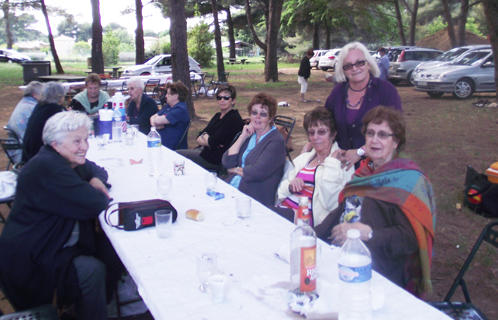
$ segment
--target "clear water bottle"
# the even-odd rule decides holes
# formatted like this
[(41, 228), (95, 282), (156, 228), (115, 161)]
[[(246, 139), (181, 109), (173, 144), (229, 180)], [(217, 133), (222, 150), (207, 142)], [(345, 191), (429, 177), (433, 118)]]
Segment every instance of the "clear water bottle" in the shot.
[(368, 249), (360, 239), (360, 231), (355, 229), (350, 229), (347, 233), (348, 238), (342, 247), (339, 254), (338, 263), (339, 274), (341, 290), (341, 308), (339, 312), (339, 320), (372, 320), (372, 310), (370, 289), (371, 269), (371, 255)]
[(297, 214), (296, 225), (300, 226), (303, 225), (313, 226), (313, 222), (311, 213), (309, 209), (309, 201), (308, 197), (299, 197), (299, 205)]
[(291, 234), (290, 255), (290, 291), (297, 294), (312, 293), (316, 292), (316, 260), (316, 250), (317, 246), (316, 235), (313, 229), (308, 225), (304, 224), (294, 228)]
[(157, 131), (155, 127), (152, 127), (147, 137), (148, 154), (149, 170), (149, 175), (153, 177), (157, 177), (161, 175), (162, 158), (161, 149), (161, 138)]

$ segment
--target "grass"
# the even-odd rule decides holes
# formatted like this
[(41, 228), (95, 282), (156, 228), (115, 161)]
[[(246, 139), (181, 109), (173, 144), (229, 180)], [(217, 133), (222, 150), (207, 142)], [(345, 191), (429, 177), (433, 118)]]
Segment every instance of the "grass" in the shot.
[(18, 86), (23, 84), (24, 83), (23, 78), (23, 68), (21, 65), (14, 63), (3, 63), (1, 64), (0, 65), (0, 85), (13, 85)]

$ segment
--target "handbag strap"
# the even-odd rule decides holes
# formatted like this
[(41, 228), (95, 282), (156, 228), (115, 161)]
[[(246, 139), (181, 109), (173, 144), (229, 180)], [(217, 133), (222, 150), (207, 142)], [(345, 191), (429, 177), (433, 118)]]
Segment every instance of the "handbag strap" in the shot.
[(109, 212), (109, 210), (112, 206), (117, 205), (120, 203), (116, 202), (108, 205), (104, 214), (105, 218), (105, 221), (109, 226), (114, 227), (118, 229), (123, 229), (123, 227), (118, 225), (113, 225), (110, 221), (110, 216), (117, 211), (119, 211), (119, 206), (115, 209)]

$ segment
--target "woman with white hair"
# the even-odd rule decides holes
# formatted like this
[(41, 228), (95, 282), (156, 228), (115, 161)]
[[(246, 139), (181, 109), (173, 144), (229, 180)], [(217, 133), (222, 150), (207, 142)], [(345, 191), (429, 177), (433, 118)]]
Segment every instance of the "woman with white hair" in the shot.
[(147, 95), (143, 93), (144, 85), (142, 80), (136, 77), (132, 77), (127, 81), (128, 90), (130, 97), (130, 102), (128, 108), (127, 116), (127, 120), (129, 124), (139, 124), (139, 131), (146, 135), (150, 132), (151, 125), (150, 120), (151, 116), (158, 112), (158, 108), (156, 102), (152, 98)]
[(21, 310), (52, 303), (56, 292), (58, 307), (75, 305), (77, 319), (107, 319), (107, 305), (117, 285), (118, 280), (124, 268), (109, 241), (103, 233), (95, 233), (95, 220), (108, 205), (109, 199), (106, 183), (108, 176), (105, 170), (85, 158), (88, 148), (88, 130), (91, 120), (83, 113), (71, 111), (56, 114), (47, 121), (43, 131), (44, 146), (37, 155), (28, 162), (20, 173), (17, 182), (16, 199), (0, 238), (0, 278), (11, 303), (15, 309)]
[[(395, 87), (389, 82), (379, 79), (380, 71), (377, 64), (364, 45), (358, 42), (352, 42), (343, 47), (339, 55), (335, 70), (335, 77), (338, 83), (332, 91), (325, 104), (326, 108), (333, 112), (337, 131), (336, 140), (343, 151), (342, 166), (348, 169), (354, 165), (359, 168), (359, 160), (365, 157), (365, 139), (361, 132), (363, 116), (370, 110), (380, 105), (394, 108), (401, 111), (401, 99)], [(304, 147), (310, 149), (309, 145)]]
[(56, 82), (47, 82), (42, 89), (41, 96), (30, 117), (26, 129), (23, 142), (24, 153), (23, 156), (23, 161), (26, 162), (38, 153), (38, 152), (43, 145), (42, 136), (42, 131), (47, 120), (56, 113), (67, 110), (63, 106), (65, 95), (65, 91), (62, 85)]

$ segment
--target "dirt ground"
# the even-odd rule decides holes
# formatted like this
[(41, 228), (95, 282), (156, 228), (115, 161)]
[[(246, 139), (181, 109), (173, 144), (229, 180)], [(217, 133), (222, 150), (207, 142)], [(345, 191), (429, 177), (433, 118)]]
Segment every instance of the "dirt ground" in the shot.
[[(437, 217), (436, 236), (432, 266), (433, 293), (428, 296), (428, 301), (442, 301), (479, 234), (482, 229), (491, 220), (475, 215), (466, 209), (456, 210), (456, 204), (462, 202), (462, 195), (466, 166), (470, 164), (482, 173), (491, 163), (498, 161), (497, 147), (498, 117), (498, 109), (478, 108), (472, 106), (472, 102), (480, 98), (495, 99), (494, 94), (478, 94), (472, 100), (458, 101), (450, 95), (446, 95), (439, 99), (431, 99), (427, 94), (417, 91), (412, 87), (401, 84), (397, 88), (402, 100), (405, 119), (407, 123), (407, 144), (403, 155), (417, 162), (430, 179), (434, 188), (438, 213)], [(278, 113), (296, 118), (297, 124), (292, 134), (295, 150), (291, 156), (296, 157), (307, 139), (301, 126), (304, 113), (317, 106), (323, 106), (332, 88), (332, 84), (324, 82), (325, 72), (313, 69), (306, 98), (314, 102), (301, 103), (297, 78), (297, 69), (280, 69), (279, 84), (263, 85), (263, 74), (242, 70), (231, 74), (230, 81), (237, 89), (237, 106), (243, 116), (248, 116), (245, 107), (254, 94), (261, 91), (269, 92), (279, 101), (288, 101), (289, 107), (279, 107)], [(490, 319), (498, 319), (498, 305), (495, 298), (498, 294), (497, 255), (495, 249), (484, 244), (466, 276), (466, 283), (473, 301), (486, 315)], [(197, 116), (191, 127), (189, 134), (189, 147), (195, 147), (194, 139), (198, 131), (206, 126), (209, 120), (217, 110), (216, 99), (201, 97), (194, 101)], [(5, 125), (14, 107), (21, 97), (21, 91), (15, 87), (2, 87), (0, 91), (0, 125)], [(453, 299), (455, 301), (465, 301), (459, 288)], [(2, 204), (0, 211), (4, 217), (8, 214), (8, 208)], [(2, 302), (0, 308), (6, 313), (5, 302)], [(0, 167), (5, 165), (5, 160), (1, 158)]]

